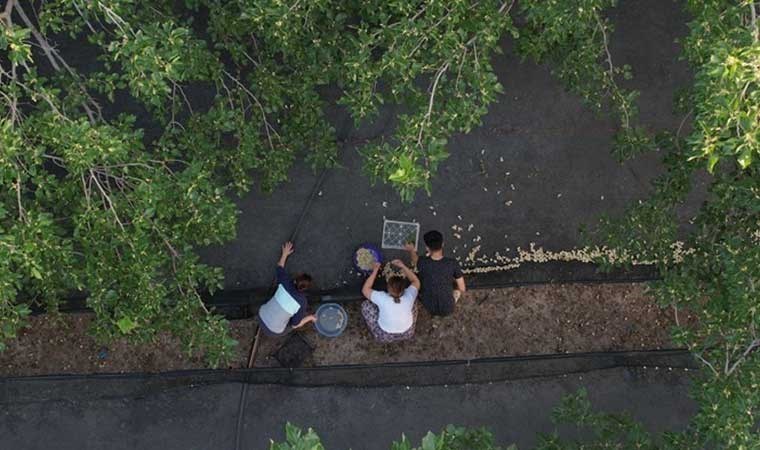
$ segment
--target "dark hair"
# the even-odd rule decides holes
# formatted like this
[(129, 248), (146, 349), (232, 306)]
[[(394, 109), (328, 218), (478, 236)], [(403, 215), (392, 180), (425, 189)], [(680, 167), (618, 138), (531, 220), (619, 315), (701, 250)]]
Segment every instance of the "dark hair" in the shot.
[(394, 275), (387, 279), (387, 284), (388, 292), (393, 298), (395, 303), (400, 303), (400, 297), (403, 293), (406, 287), (406, 281), (404, 277)]
[(294, 282), (298, 291), (302, 292), (308, 290), (312, 287), (313, 283), (313, 279), (310, 275), (305, 273), (300, 273), (294, 278)]
[(429, 250), (433, 251), (437, 251), (442, 249), (443, 245), (443, 236), (439, 231), (435, 230), (431, 230), (424, 234), (423, 239), (425, 243)]

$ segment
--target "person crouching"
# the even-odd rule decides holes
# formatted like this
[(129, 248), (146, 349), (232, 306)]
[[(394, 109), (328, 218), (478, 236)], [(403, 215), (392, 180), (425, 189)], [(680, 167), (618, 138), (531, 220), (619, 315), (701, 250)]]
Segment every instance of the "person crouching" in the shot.
[[(399, 276), (390, 277), (387, 282), (388, 292), (372, 290), (381, 265), (375, 262), (372, 272), (363, 285), (362, 293), (367, 300), (363, 302), (361, 308), (363, 316), (374, 339), (381, 343), (390, 343), (413, 338), (416, 319), (416, 300), (420, 285), (418, 277), (400, 260), (393, 260), (392, 264), (400, 268), (406, 278)], [(411, 283), (406, 288), (406, 279)]]
[(281, 255), (276, 268), (277, 290), (271, 299), (259, 308), (258, 314), (260, 326), (265, 333), (271, 336), (283, 336), (292, 329), (296, 329), (316, 320), (315, 316), (308, 313), (308, 301), (304, 293), (312, 286), (312, 277), (307, 274), (301, 274), (292, 279), (285, 270), (285, 265), (288, 258), (294, 251), (292, 242), (286, 242), (282, 247)]

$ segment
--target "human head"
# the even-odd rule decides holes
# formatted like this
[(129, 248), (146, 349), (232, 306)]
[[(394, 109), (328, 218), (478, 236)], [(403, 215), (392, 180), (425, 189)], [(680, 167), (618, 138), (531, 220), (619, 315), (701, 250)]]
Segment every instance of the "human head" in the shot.
[(309, 290), (313, 284), (313, 279), (309, 274), (305, 273), (301, 273), (294, 278), (294, 282), (298, 291), (301, 292)]
[(404, 277), (395, 275), (388, 278), (387, 283), (388, 292), (394, 299), (394, 301), (398, 302), (400, 297), (402, 296), (405, 289), (405, 281)]
[(435, 230), (431, 230), (424, 234), (423, 239), (428, 250), (432, 252), (441, 250), (443, 246), (443, 236), (439, 231)]

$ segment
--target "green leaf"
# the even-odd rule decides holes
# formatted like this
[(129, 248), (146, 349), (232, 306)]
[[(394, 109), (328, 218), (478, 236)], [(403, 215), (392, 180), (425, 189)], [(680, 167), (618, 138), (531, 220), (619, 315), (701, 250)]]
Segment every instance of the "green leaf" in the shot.
[(397, 441), (392, 443), (391, 448), (391, 450), (413, 450), (410, 442), (402, 432), (401, 441)]
[(751, 147), (747, 147), (742, 150), (737, 159), (742, 169), (746, 169), (752, 164), (753, 156), (753, 151)]
[(286, 439), (288, 443), (296, 444), (299, 439), (301, 435), (301, 430), (297, 427), (293, 426), (289, 421), (285, 426)]
[(707, 164), (707, 168), (708, 172), (712, 174), (714, 170), (715, 165), (719, 162), (720, 158), (718, 154), (713, 153), (709, 155)]
[(128, 334), (135, 329), (138, 325), (132, 318), (128, 317), (124, 317), (116, 322), (119, 329), (122, 334)]
[(436, 435), (429, 431), (423, 438), (421, 444), (421, 450), (437, 450), (437, 443), (438, 443)]
[(406, 177), (407, 171), (403, 168), (399, 168), (389, 176), (388, 179), (395, 182), (402, 181)]
[(41, 273), (40, 272), (36, 267), (32, 266), (30, 269), (31, 274), (33, 278), (42, 280), (41, 279), (43, 278)]

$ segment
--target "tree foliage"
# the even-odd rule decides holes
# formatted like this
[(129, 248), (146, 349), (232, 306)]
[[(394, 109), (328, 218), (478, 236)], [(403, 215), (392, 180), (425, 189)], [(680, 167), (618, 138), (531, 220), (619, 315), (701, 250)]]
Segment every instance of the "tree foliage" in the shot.
[(636, 103), (639, 93), (620, 86), (621, 81), (632, 79), (632, 69), (628, 65), (618, 66), (614, 64), (609, 46), (614, 27), (605, 16), (606, 10), (617, 5), (617, 0), (526, 0), (519, 3), (526, 22), (519, 34), (518, 46), (521, 53), (537, 61), (550, 63), (554, 74), (572, 92), (578, 95), (596, 111), (610, 113), (619, 123), (612, 151), (621, 161), (651, 148), (651, 138), (645, 129), (637, 124), (638, 110)]
[(299, 428), (289, 423), (285, 424), (286, 442), (277, 443), (271, 440), (270, 446), (270, 450), (324, 450), (321, 440), (314, 430), (310, 428), (305, 433)]
[[(642, 425), (626, 415), (619, 415), (595, 412), (589, 401), (585, 390), (580, 390), (575, 394), (571, 394), (564, 397), (561, 402), (552, 412), (552, 419), (555, 424), (573, 425), (586, 431), (587, 436), (582, 439), (571, 440), (562, 438), (556, 431), (551, 434), (539, 436), (539, 442), (535, 450), (589, 450), (630, 449), (653, 450), (660, 448), (654, 441), (653, 436), (644, 429)], [(667, 443), (675, 442), (669, 439)]]
[(200, 263), (194, 249), (234, 238), (237, 212), (229, 194), (246, 192), (255, 182), (267, 192), (283, 181), (295, 160), (304, 158), (317, 168), (336, 163), (338, 147), (335, 132), (323, 113), (329, 97), (324, 90), (339, 88), (338, 100), (358, 123), (373, 118), (382, 106), (400, 109), (397, 129), (387, 140), (369, 142), (361, 149), (369, 175), (394, 185), (405, 200), (428, 186), (438, 164), (446, 158), (447, 137), (474, 128), (501, 89), (489, 61), (504, 31), (514, 29), (509, 14), (512, 4), (489, 0), (476, 2), (418, 1), (285, 1), (199, 0), (146, 2), (133, 0), (7, 0), (0, 14), (0, 100), (4, 106), (0, 127), (0, 340), (12, 338), (28, 314), (31, 303), (46, 304), (53, 311), (61, 298), (73, 291), (84, 292), (96, 316), (92, 331), (104, 341), (119, 336), (148, 341), (164, 330), (179, 336), (189, 351), (205, 352), (213, 366), (227, 360), (235, 343), (228, 336), (224, 320), (206, 309), (200, 295), (221, 287), (222, 271)]
[[(760, 446), (760, 434), (757, 427), (760, 410), (760, 354), (760, 314), (760, 168), (757, 164), (760, 132), (760, 31), (757, 16), (758, 5), (753, 1), (697, 0), (686, 2), (691, 15), (690, 34), (683, 40), (684, 54), (694, 69), (695, 82), (681, 102), (685, 122), (692, 118), (690, 134), (683, 138), (682, 128), (661, 134), (655, 142), (663, 154), (667, 172), (655, 181), (652, 197), (630, 207), (621, 217), (604, 219), (597, 231), (600, 238), (624, 254), (659, 260), (658, 268), (662, 279), (652, 285), (652, 292), (661, 305), (677, 311), (686, 309), (696, 315), (697, 325), (678, 326), (674, 332), (675, 343), (689, 348), (704, 366), (695, 384), (693, 394), (700, 407), (681, 443), (682, 448), (756, 448)], [(687, 228), (678, 221), (678, 208), (690, 193), (695, 175), (708, 179), (709, 185), (706, 200)], [(684, 237), (685, 244), (677, 259), (670, 258), (675, 240)], [(711, 175), (706, 178), (702, 167)]]
[[(494, 438), (490, 431), (484, 428), (468, 428), (449, 425), (438, 434), (429, 432), (423, 437), (419, 446), (414, 446), (403, 434), (401, 440), (391, 444), (390, 450), (501, 450), (501, 447), (496, 446)], [(271, 442), (269, 450), (324, 450), (321, 440), (314, 430), (310, 428), (305, 433), (299, 428), (287, 422), (285, 427), (286, 441), (281, 443)], [(516, 446), (512, 445), (503, 450), (516, 450)]]

